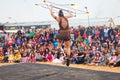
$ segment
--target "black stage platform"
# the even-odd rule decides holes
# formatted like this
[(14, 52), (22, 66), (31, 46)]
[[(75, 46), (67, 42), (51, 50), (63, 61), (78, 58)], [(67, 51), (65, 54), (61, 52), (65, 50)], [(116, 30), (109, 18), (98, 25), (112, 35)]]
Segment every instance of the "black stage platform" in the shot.
[(118, 73), (105, 72), (97, 71), (89, 70), (74, 68), (58, 66), (49, 65), (43, 64), (25, 63), (19, 63), (21, 64), (17, 64), (5, 66), (0, 67), (0, 80), (120, 80), (120, 74)]

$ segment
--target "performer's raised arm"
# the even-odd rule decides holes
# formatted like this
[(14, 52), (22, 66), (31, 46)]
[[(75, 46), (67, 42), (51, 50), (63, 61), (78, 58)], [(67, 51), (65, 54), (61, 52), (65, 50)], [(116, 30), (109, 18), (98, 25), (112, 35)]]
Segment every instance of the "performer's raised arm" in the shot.
[(55, 14), (53, 10), (53, 8), (51, 4), (50, 7), (49, 6), (51, 16), (58, 21), (58, 18)]

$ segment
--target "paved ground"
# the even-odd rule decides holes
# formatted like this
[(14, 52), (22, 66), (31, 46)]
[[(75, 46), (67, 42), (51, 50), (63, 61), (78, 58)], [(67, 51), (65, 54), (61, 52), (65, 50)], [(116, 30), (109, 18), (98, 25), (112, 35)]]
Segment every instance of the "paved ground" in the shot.
[(21, 64), (17, 64), (5, 66), (1, 66), (0, 69), (0, 80), (120, 80), (120, 73), (103, 72), (97, 71), (88, 70), (75, 68), (66, 67), (60, 66), (56, 66), (44, 64), (37, 64), (29, 63), (23, 64), (25, 63), (19, 63)]

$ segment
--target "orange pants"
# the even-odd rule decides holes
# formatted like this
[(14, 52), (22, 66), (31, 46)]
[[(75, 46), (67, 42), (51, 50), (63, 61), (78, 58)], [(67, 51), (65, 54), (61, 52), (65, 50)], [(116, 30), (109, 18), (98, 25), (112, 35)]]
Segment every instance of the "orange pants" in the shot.
[[(66, 41), (64, 41), (65, 45), (65, 50), (69, 59), (70, 55), (70, 40)], [(62, 48), (61, 47), (62, 40), (59, 40), (58, 43), (58, 49)]]

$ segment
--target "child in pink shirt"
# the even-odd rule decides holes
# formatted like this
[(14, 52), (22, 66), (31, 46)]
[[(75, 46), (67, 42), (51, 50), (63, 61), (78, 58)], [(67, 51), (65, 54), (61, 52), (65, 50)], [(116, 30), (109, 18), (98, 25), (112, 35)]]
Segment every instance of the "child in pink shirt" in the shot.
[(31, 51), (30, 55), (28, 59), (29, 62), (36, 63), (36, 58), (34, 52), (35, 51)]

